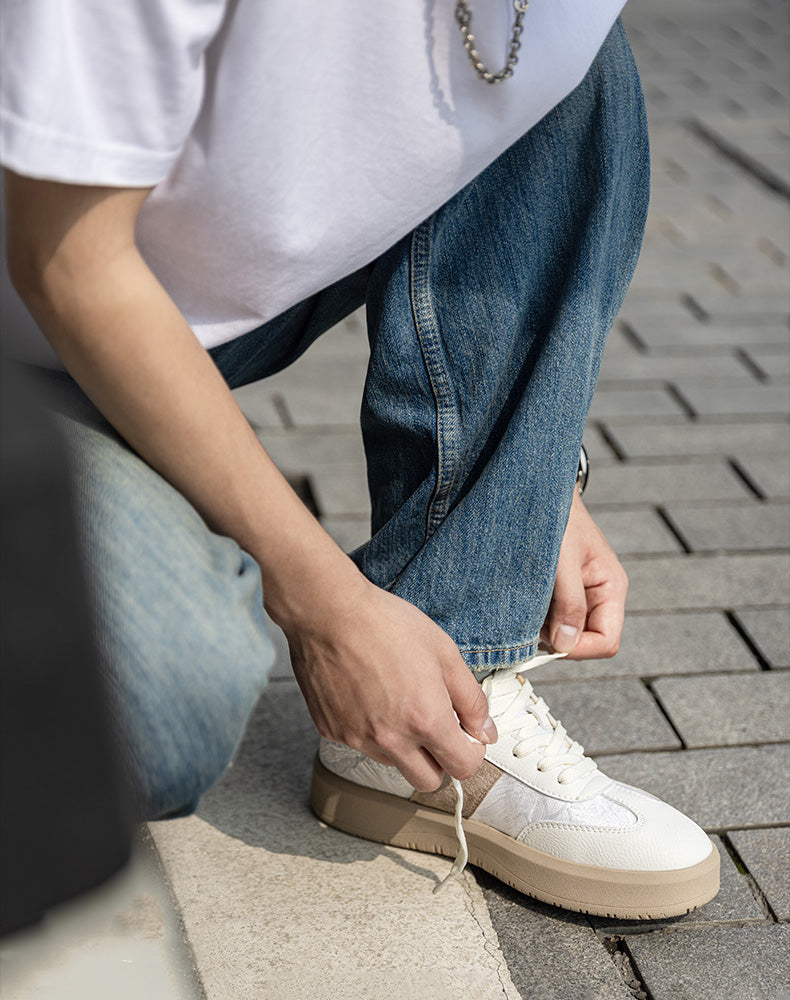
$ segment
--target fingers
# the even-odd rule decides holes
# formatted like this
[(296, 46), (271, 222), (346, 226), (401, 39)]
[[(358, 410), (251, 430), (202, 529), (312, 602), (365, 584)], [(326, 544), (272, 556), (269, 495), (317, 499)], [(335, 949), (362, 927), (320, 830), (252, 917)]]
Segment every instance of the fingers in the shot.
[(452, 704), (461, 726), (468, 734), (485, 744), (495, 743), (498, 737), (495, 725), (489, 714), (488, 704), (482, 689), (459, 654), (455, 651), (444, 668), (444, 679)]
[(590, 590), (589, 595), (591, 606), (585, 631), (573, 652), (573, 658), (586, 659), (611, 658), (618, 652), (625, 616), (625, 601), (627, 589), (627, 576), (623, 570), (617, 573), (604, 585)]
[(548, 633), (551, 644), (557, 652), (568, 653), (574, 651), (582, 635), (587, 617), (588, 601), (583, 579), (580, 561), (575, 552), (563, 546), (560, 555), (554, 589), (548, 617)]

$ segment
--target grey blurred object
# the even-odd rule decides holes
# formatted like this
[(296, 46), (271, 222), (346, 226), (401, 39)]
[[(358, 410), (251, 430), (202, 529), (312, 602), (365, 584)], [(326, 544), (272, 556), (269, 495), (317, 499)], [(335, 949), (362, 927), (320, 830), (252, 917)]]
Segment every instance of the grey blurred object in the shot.
[[(130, 849), (131, 823), (125, 788), (115, 751), (109, 705), (97, 662), (70, 501), (66, 460), (56, 431), (37, 399), (36, 379), (12, 361), (0, 357), (0, 734), (0, 856), (2, 863), (0, 930), (5, 934), (35, 921), (50, 907), (98, 885), (127, 862)], [(14, 324), (17, 305), (3, 295), (3, 327)], [(14, 339), (6, 328), (2, 340)]]

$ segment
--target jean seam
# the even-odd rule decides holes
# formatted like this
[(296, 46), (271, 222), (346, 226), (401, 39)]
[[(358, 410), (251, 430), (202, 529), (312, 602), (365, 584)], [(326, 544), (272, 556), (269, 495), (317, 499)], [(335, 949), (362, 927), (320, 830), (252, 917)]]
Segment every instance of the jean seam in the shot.
[(410, 295), (414, 324), (436, 409), (436, 482), (426, 510), (425, 538), (429, 539), (447, 515), (457, 448), (457, 415), (454, 407), (449, 375), (443, 356), (444, 351), (429, 283), (432, 229), (434, 220), (432, 216), (413, 231), (410, 258)]

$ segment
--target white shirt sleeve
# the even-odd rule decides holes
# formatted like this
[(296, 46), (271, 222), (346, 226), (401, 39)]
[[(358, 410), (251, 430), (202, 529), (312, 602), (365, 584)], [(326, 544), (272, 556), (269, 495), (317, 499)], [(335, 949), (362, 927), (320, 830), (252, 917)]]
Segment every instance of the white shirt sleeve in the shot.
[(204, 88), (204, 52), (222, 23), (227, 0), (3, 0), (0, 33), (0, 158), (5, 166), (23, 175), (65, 182), (117, 186), (152, 186), (163, 179), (176, 161), (198, 113)]

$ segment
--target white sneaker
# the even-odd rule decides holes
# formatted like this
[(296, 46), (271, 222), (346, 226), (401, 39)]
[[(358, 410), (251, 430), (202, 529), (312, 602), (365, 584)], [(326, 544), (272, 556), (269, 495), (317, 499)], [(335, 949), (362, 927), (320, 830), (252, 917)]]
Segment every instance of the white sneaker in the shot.
[(433, 793), (417, 792), (395, 768), (384, 766), (343, 745), (322, 740), (314, 766), (310, 803), (321, 820), (348, 833), (396, 846), (456, 857), (452, 875), (463, 868), (468, 848), (468, 861), (528, 895), (571, 910), (617, 918), (654, 919), (680, 915), (711, 900), (719, 889), (719, 854), (707, 835), (692, 820), (648, 793), (605, 777), (570, 737), (520, 673), (496, 673), (482, 682), (499, 735), (498, 743), (488, 747), (482, 766), (472, 778), (460, 783), (446, 777), (441, 787)]

